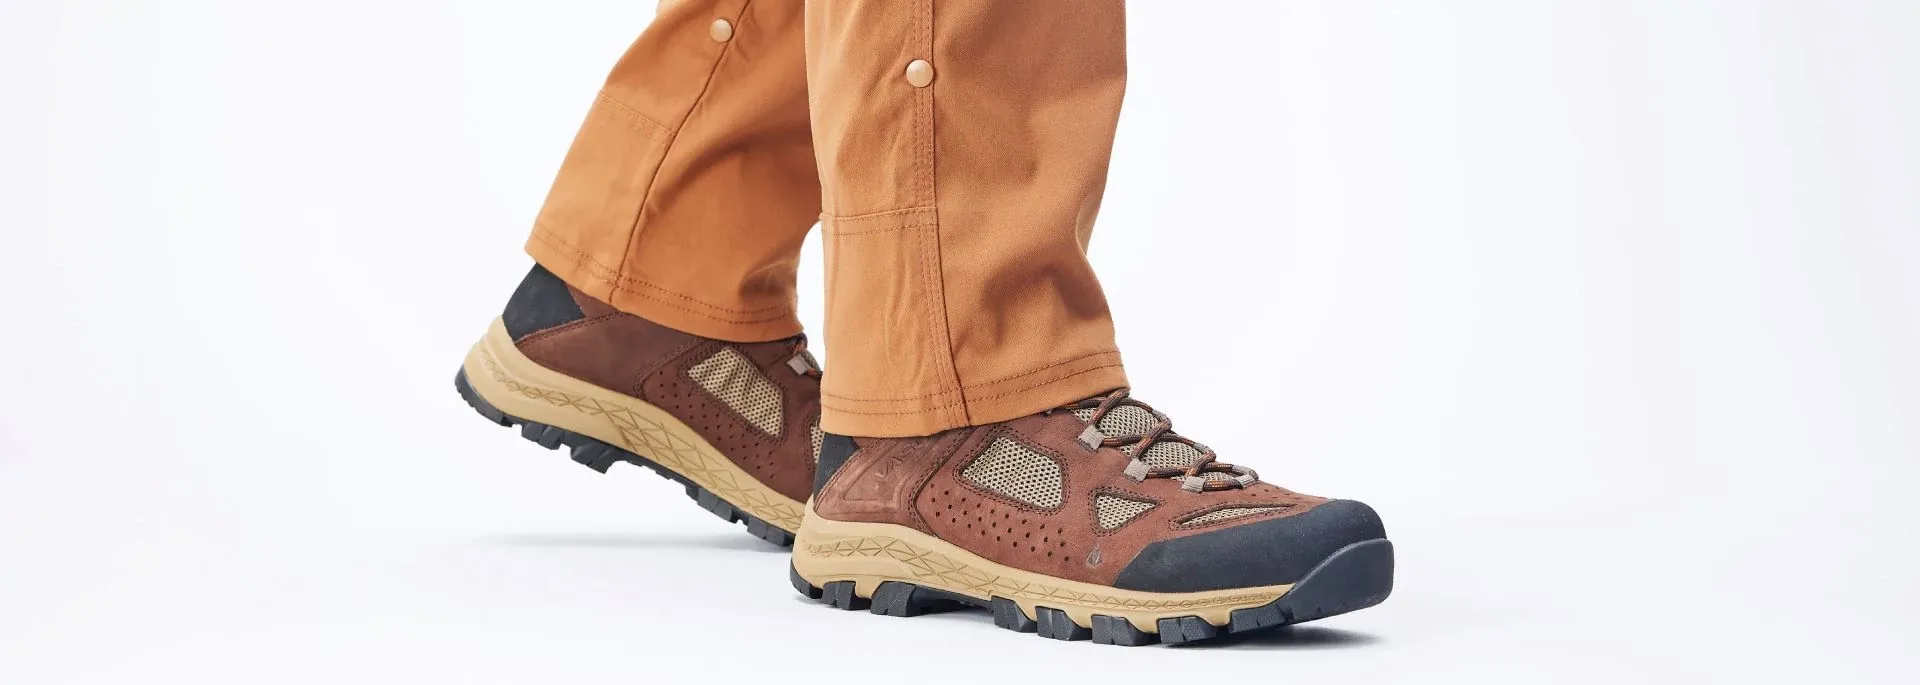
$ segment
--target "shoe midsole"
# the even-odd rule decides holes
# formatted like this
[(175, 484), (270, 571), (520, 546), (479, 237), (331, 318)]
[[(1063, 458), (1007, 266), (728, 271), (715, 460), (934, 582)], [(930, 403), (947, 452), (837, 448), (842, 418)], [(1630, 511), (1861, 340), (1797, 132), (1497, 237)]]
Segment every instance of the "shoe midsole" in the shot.
[(496, 318), (483, 338), (474, 345), (464, 361), (465, 376), (472, 388), (494, 407), (507, 414), (589, 436), (651, 460), (707, 490), (741, 510), (789, 532), (799, 529), (804, 504), (778, 493), (734, 464), (691, 428), (655, 405), (543, 367), (518, 351), (500, 319)]
[(871, 597), (882, 582), (897, 581), (967, 596), (985, 602), (996, 596), (1015, 602), (1029, 619), (1037, 617), (1037, 605), (1064, 611), (1077, 625), (1090, 626), (1094, 614), (1124, 617), (1139, 630), (1156, 633), (1159, 619), (1198, 616), (1215, 625), (1226, 625), (1234, 610), (1267, 605), (1290, 591), (1290, 584), (1187, 593), (1162, 593), (1135, 591), (1071, 580), (1012, 568), (986, 559), (913, 528), (893, 524), (837, 521), (820, 517), (808, 506), (793, 547), (794, 571), (816, 588), (835, 581), (854, 581), (856, 596)]

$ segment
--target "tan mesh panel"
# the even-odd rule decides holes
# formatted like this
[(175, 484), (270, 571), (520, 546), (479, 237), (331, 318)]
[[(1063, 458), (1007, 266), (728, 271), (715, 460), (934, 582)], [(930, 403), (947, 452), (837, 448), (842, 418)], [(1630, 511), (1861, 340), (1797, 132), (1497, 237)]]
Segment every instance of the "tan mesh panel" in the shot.
[(820, 457), (823, 444), (824, 433), (820, 426), (820, 421), (817, 415), (812, 422), (810, 439), (811, 443), (813, 460), (817, 464)]
[(1146, 450), (1140, 459), (1155, 468), (1187, 468), (1201, 457), (1201, 452), (1190, 445), (1183, 443), (1157, 441)]
[(742, 417), (755, 428), (771, 436), (779, 437), (783, 426), (781, 395), (777, 387), (737, 349), (727, 346), (703, 361), (689, 368), (687, 374), (693, 381)]
[[(1115, 437), (1143, 435), (1157, 425), (1158, 419), (1150, 412), (1135, 405), (1120, 405), (1101, 418), (1097, 426), (1106, 436)], [(1187, 444), (1160, 441), (1150, 447), (1141, 459), (1154, 468), (1185, 468), (1190, 466), (1202, 455), (1198, 450)], [(1091, 418), (1094, 409), (1075, 409), (1074, 414), (1083, 421)], [(1118, 450), (1131, 455), (1135, 445), (1122, 445)]]
[(1114, 408), (1101, 418), (1098, 428), (1108, 435), (1143, 435), (1152, 429), (1159, 422), (1152, 413), (1138, 406), (1124, 404)]
[[(1097, 427), (1102, 433), (1110, 437), (1132, 436), (1143, 435), (1157, 425), (1157, 420), (1152, 413), (1133, 405), (1121, 405), (1111, 410), (1102, 418)], [(1093, 416), (1094, 408), (1074, 409), (1075, 416), (1085, 422)], [(1116, 449), (1124, 453), (1131, 455), (1135, 445), (1124, 445)], [(1189, 465), (1191, 461), (1176, 465), (1183, 467)]]
[(1206, 514), (1183, 521), (1180, 525), (1184, 527), (1203, 525), (1288, 508), (1283, 505), (1268, 505), (1266, 506), (1249, 506), (1229, 507), (1213, 511)]
[(1095, 504), (1098, 527), (1103, 530), (1112, 530), (1122, 526), (1139, 516), (1154, 508), (1156, 504), (1105, 494), (1096, 495)]
[(1035, 506), (1048, 508), (1059, 507), (1063, 497), (1063, 475), (1060, 467), (1053, 459), (1011, 439), (996, 437), (961, 474), (981, 487), (1014, 500)]

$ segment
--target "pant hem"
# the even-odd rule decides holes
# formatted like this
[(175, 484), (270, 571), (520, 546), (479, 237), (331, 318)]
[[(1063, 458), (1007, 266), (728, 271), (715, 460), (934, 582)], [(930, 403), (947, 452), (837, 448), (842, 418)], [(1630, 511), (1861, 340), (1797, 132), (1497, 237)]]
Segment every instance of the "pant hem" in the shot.
[(792, 306), (752, 311), (732, 310), (698, 300), (693, 297), (619, 274), (570, 246), (544, 227), (536, 226), (524, 249), (535, 261), (575, 288), (619, 310), (689, 334), (732, 342), (763, 342), (798, 335), (803, 329)]
[(1009, 377), (914, 398), (862, 399), (822, 394), (822, 430), (835, 434), (868, 437), (909, 437), (929, 435), (954, 428), (992, 424), (1033, 414), (1128, 385), (1118, 352), (1102, 352), (1051, 364)]

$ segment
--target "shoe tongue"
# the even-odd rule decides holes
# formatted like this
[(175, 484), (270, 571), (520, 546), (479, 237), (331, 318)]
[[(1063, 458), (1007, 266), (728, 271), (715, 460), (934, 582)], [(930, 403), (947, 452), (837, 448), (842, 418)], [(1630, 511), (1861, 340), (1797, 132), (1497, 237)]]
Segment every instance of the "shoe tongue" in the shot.
[[(1105, 435), (1112, 438), (1142, 437), (1160, 421), (1153, 413), (1140, 406), (1131, 404), (1122, 404), (1115, 407), (1102, 417), (1096, 427)], [(1203, 455), (1199, 450), (1185, 443), (1157, 440), (1139, 457), (1152, 468), (1186, 468), (1191, 466)], [(1074, 414), (1083, 421), (1089, 421), (1095, 412), (1092, 408), (1075, 409)], [(1129, 444), (1117, 448), (1132, 456), (1135, 445)], [(1175, 435), (1171, 430), (1165, 435)], [(1210, 478), (1216, 474), (1207, 474)]]

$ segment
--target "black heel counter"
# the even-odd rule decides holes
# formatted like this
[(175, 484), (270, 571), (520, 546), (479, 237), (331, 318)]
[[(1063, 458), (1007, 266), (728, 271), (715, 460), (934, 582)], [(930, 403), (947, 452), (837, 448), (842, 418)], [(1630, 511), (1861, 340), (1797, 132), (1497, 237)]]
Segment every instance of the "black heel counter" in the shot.
[(857, 444), (849, 437), (828, 433), (824, 435), (819, 461), (816, 467), (812, 492), (816, 497), (832, 477), (858, 448)]
[(503, 311), (502, 318), (510, 337), (516, 341), (529, 334), (582, 319), (585, 315), (563, 281), (542, 266), (535, 264), (513, 293)]

